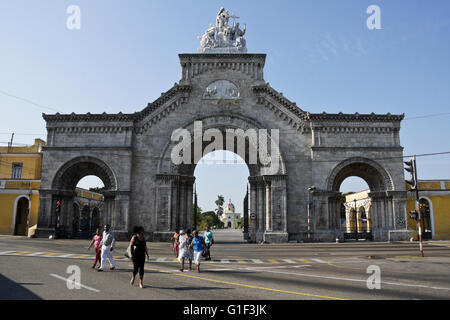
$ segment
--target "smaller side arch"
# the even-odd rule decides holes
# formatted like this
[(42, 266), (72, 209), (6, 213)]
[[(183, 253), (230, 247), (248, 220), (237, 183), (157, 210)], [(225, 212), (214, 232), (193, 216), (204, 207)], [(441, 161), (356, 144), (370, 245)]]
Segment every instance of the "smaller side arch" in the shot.
[(74, 190), (79, 180), (88, 175), (94, 175), (101, 179), (107, 190), (118, 190), (118, 185), (116, 175), (112, 169), (103, 161), (97, 158), (88, 156), (80, 156), (72, 159), (62, 165), (57, 171), (53, 179), (52, 186), (53, 189), (64, 190)]

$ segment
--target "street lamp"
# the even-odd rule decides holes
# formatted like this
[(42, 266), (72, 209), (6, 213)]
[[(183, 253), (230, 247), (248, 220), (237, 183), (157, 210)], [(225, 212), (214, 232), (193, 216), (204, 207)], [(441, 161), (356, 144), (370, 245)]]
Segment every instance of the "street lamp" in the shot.
[(357, 214), (358, 216), (357, 207), (357, 200), (355, 197), (354, 201), (355, 213), (355, 238), (357, 241), (358, 227), (358, 219)]
[(312, 192), (317, 189), (313, 186), (312, 185), (309, 189), (308, 187), (307, 200), (307, 237), (308, 237), (307, 241), (310, 242), (311, 242), (311, 221), (310, 217), (311, 209), (311, 192)]

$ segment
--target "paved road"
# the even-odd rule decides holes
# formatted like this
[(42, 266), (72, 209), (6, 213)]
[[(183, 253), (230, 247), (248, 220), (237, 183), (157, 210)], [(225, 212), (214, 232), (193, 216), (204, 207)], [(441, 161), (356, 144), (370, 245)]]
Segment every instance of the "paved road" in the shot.
[[(216, 243), (213, 247), (213, 262), (202, 262), (202, 273), (180, 272), (169, 243), (148, 243), (151, 259), (146, 265), (145, 283), (147, 287), (142, 290), (136, 284), (133, 288), (128, 283), (131, 271), (131, 262), (122, 256), (128, 243), (122, 242), (118, 243), (115, 250), (117, 261), (117, 270), (99, 273), (91, 269), (93, 253), (86, 250), (89, 240), (51, 240), (4, 236), (0, 236), (0, 299), (166, 299), (181, 300), (204, 299), (222, 300), (281, 299), (450, 299), (450, 242), (424, 243), (426, 258), (418, 258), (418, 243), (376, 243), (366, 242), (299, 244), (294, 243), (261, 245), (243, 243), (241, 231), (220, 230), (215, 232)], [(368, 290), (367, 283), (367, 267), (377, 265), (381, 272), (381, 289)], [(66, 272), (69, 266), (79, 266), (81, 289), (68, 289), (66, 279), (72, 275)]]

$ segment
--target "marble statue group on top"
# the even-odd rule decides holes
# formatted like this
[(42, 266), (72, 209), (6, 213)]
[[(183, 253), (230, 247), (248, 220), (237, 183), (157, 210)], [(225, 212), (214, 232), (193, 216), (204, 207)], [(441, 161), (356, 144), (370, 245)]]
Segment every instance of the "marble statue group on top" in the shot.
[[(223, 6), (219, 11), (216, 18), (216, 25), (215, 27), (211, 24), (209, 28), (206, 30), (205, 34), (199, 37), (200, 41), (199, 53), (247, 53), (246, 42), (243, 36), (246, 34), (246, 24), (243, 29), (240, 29), (240, 24), (235, 20), (240, 18), (230, 14)], [(229, 19), (233, 18), (233, 25), (229, 26)]]

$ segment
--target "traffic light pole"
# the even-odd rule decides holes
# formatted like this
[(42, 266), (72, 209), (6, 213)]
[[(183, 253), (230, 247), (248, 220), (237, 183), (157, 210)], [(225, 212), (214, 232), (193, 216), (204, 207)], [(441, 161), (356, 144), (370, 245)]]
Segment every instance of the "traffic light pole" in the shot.
[(419, 195), (419, 186), (417, 174), (416, 156), (413, 157), (414, 167), (414, 176), (416, 183), (415, 194), (416, 192), (416, 208), (418, 216), (418, 223), (417, 221), (418, 227), (419, 244), (420, 252), (420, 257), (424, 257), (423, 249), (422, 230), (422, 223), (420, 206)]

